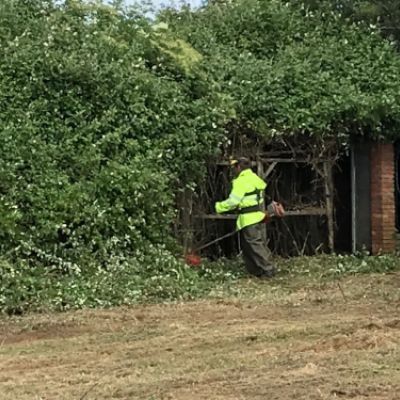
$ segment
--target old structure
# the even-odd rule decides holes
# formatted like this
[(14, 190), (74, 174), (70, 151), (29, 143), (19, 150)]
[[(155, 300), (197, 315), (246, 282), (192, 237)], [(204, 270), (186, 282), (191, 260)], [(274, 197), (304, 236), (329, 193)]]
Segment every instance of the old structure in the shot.
[[(207, 184), (195, 193), (187, 192), (181, 200), (181, 224), (180, 228), (186, 249), (193, 249), (234, 229), (235, 215), (215, 215), (212, 204), (228, 195), (230, 180), (227, 155), (251, 157), (254, 170), (268, 182), (267, 198), (281, 201), (287, 209), (287, 218), (274, 221), (266, 227), (271, 249), (276, 253), (286, 256), (313, 254), (320, 252), (353, 252), (366, 251), (376, 254), (393, 252), (396, 248), (396, 217), (400, 220), (396, 208), (400, 192), (395, 191), (397, 157), (394, 144), (357, 140), (346, 151), (340, 150), (335, 142), (317, 141), (306, 138), (265, 141), (248, 135), (238, 134), (220, 159), (210, 161)], [(241, 249), (237, 237), (232, 237), (216, 244), (207, 250), (207, 255), (214, 257), (236, 254)]]

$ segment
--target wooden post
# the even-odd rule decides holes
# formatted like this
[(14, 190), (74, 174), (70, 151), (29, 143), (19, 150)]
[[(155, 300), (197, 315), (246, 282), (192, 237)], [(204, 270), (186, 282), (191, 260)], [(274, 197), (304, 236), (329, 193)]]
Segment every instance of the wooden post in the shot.
[(190, 250), (193, 244), (192, 241), (192, 215), (193, 197), (192, 193), (190, 189), (185, 189), (182, 194), (182, 198), (180, 203), (181, 219), (181, 232), (182, 236), (181, 240), (183, 248), (185, 254)]
[(274, 161), (276, 162), (272, 162), (269, 166), (267, 170), (263, 176), (259, 176), (262, 177), (263, 179), (267, 179), (269, 176), (271, 174), (278, 163), (278, 162)]
[[(261, 158), (257, 158), (257, 174), (262, 180), (264, 177), (265, 171), (263, 163), (263, 161), (259, 159)], [(262, 199), (263, 201), (261, 205), (261, 210), (264, 211), (265, 211), (266, 207), (265, 202), (265, 194), (263, 191), (262, 195), (263, 197)], [(265, 244), (267, 241), (267, 230), (265, 226), (262, 232), (263, 237)]]
[(334, 214), (333, 191), (334, 193), (333, 186), (332, 163), (328, 161), (325, 161), (323, 167), (324, 165), (324, 182), (325, 186), (326, 208), (326, 213), (328, 225), (328, 243), (330, 252), (334, 252)]
[[(264, 167), (263, 162), (259, 159), (257, 159), (257, 175), (262, 179), (263, 179), (264, 173)], [(265, 210), (265, 202), (263, 202), (261, 206), (262, 210)], [(265, 195), (264, 196), (265, 198)]]

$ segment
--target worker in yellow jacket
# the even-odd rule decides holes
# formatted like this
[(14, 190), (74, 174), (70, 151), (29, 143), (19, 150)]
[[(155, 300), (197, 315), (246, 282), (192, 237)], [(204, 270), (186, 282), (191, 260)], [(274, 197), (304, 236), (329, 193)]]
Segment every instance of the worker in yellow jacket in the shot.
[(236, 226), (240, 233), (243, 255), (246, 267), (249, 273), (258, 277), (271, 277), (275, 275), (276, 270), (270, 259), (271, 254), (266, 242), (265, 235), (265, 225), (261, 223), (266, 216), (263, 205), (264, 201), (264, 191), (266, 187), (266, 183), (256, 174), (251, 170), (251, 163), (246, 157), (230, 161), (234, 169), (236, 176), (232, 183), (232, 189), (229, 196), (226, 200), (216, 203), (215, 208), (217, 213), (223, 213), (235, 210), (239, 213), (236, 224)]

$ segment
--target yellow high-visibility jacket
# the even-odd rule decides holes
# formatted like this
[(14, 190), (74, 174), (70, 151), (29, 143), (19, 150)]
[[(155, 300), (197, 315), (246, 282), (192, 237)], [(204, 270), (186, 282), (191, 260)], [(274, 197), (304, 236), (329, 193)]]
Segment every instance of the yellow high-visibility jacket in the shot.
[[(264, 201), (263, 196), (263, 192), (267, 186), (265, 182), (249, 168), (241, 172), (237, 178), (232, 181), (232, 189), (228, 199), (215, 203), (215, 209), (217, 213), (223, 213), (235, 210), (239, 210), (239, 215), (236, 222), (237, 229), (240, 230), (247, 226), (261, 222), (264, 218), (266, 214), (262, 211), (257, 211), (258, 207), (260, 210)], [(256, 211), (248, 212), (246, 211), (254, 209)]]

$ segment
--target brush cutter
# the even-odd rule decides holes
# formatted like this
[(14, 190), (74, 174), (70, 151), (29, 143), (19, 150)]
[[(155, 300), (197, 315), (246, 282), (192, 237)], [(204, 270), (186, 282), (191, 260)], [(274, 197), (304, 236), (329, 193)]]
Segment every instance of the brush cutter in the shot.
[[(185, 257), (185, 261), (187, 265), (195, 267), (200, 266), (202, 261), (200, 256), (196, 253), (220, 241), (232, 236), (239, 232), (235, 228), (235, 230), (213, 240), (195, 249), (188, 253)], [(280, 218), (284, 217), (285, 213), (284, 207), (281, 205), (283, 204), (273, 201), (267, 206), (264, 219), (260, 223), (268, 223), (272, 217), (276, 217)]]

